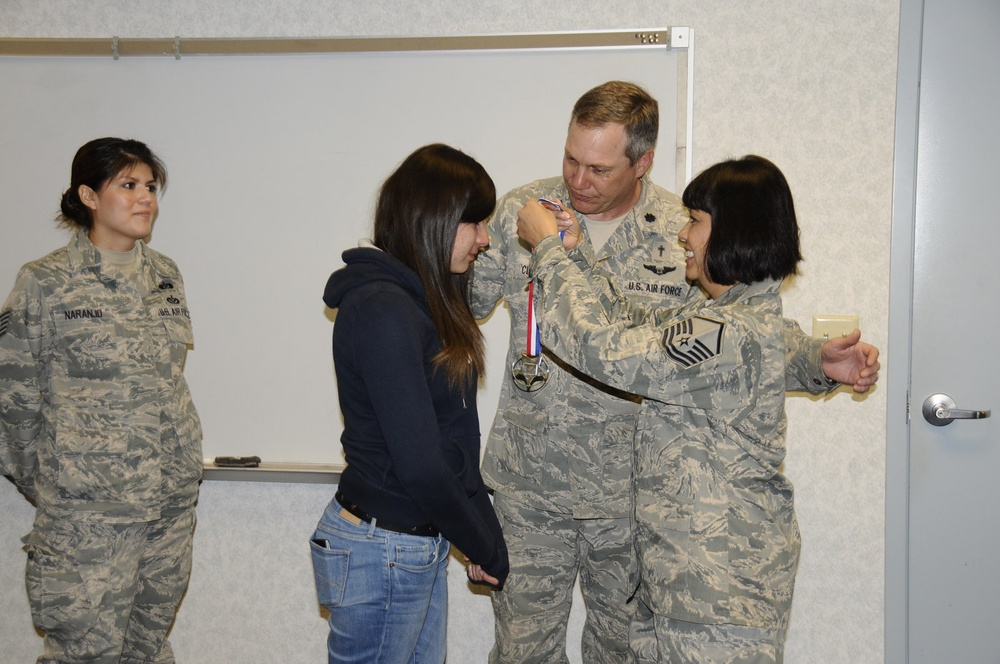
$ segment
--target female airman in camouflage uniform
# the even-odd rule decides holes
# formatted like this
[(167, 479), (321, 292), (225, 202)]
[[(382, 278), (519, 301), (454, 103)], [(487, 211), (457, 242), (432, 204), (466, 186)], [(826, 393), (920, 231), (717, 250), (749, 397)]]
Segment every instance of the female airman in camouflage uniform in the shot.
[[(633, 622), (632, 648), (639, 661), (764, 663), (781, 661), (800, 545), (791, 484), (779, 471), (785, 452), (785, 345), (779, 288), (783, 277), (793, 274), (800, 259), (797, 224), (791, 194), (782, 173), (766, 159), (752, 156), (711, 166), (686, 188), (683, 199), (691, 217), (678, 236), (686, 251), (686, 277), (700, 285), (709, 298), (697, 292), (675, 310), (634, 311), (611, 289), (612, 280), (589, 280), (561, 247), (553, 216), (534, 201), (527, 204), (519, 217), (519, 234), (536, 247), (531, 270), (537, 284), (541, 332), (547, 346), (572, 365), (608, 384), (647, 397), (634, 460), (636, 537), (641, 573), (639, 619)], [(857, 356), (857, 371), (863, 371), (867, 359)], [(585, 246), (576, 259), (589, 264)]]
[(63, 196), (61, 221), (76, 231), (67, 246), (24, 266), (0, 314), (0, 468), (37, 507), (33, 530), (25, 539), (28, 557), (26, 580), (34, 623), (46, 635), (41, 662), (174, 662), (166, 636), (188, 582), (201, 464), (201, 425), (182, 372), (192, 334), (183, 281), (175, 262), (145, 245), (158, 209), (157, 192), (167, 181), (164, 166), (144, 143), (105, 137), (83, 145), (73, 161), (71, 185)]

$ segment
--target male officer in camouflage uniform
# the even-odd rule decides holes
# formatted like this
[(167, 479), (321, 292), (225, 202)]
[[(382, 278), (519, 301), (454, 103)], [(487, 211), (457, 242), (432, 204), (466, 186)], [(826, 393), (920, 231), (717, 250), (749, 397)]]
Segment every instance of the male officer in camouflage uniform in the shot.
[[(626, 661), (637, 569), (631, 543), (630, 510), (632, 449), (641, 399), (600, 384), (545, 352), (547, 381), (532, 381), (533, 392), (520, 390), (511, 378), (505, 380), (483, 463), (483, 477), (495, 493), (495, 505), (510, 552), (511, 570), (504, 591), (492, 594), (497, 639), (489, 658), (492, 663), (520, 664), (566, 662), (566, 626), (578, 574), (587, 609), (582, 645), (584, 662), (598, 664)], [(518, 212), (528, 199), (546, 198), (572, 207), (603, 268), (617, 276), (617, 286), (646, 310), (679, 305), (689, 293), (677, 234), (688, 218), (678, 197), (651, 182), (648, 176), (659, 125), (657, 102), (638, 86), (613, 80), (586, 92), (574, 106), (563, 161), (563, 176), (529, 183), (502, 196), (489, 226), (490, 246), (477, 263), (474, 278), (473, 308), (478, 318), (485, 317), (501, 299), (508, 303), (511, 319), (508, 366), (512, 366), (526, 349), (529, 249), (518, 240), (515, 225)], [(838, 385), (824, 374), (820, 346), (790, 322), (786, 340), (788, 356), (787, 388), (823, 392)]]
[[(200, 422), (182, 372), (187, 348), (193, 341), (183, 282), (175, 262), (138, 241), (119, 268), (99, 249), (82, 226), (65, 247), (23, 267), (0, 314), (0, 468), (37, 507), (33, 530), (25, 539), (28, 556), (26, 579), (34, 624), (45, 633), (45, 651), (38, 662), (171, 663), (175, 660), (166, 636), (188, 582), (197, 498), (202, 467)], [(141, 144), (124, 142), (127, 151)], [(155, 208), (155, 192), (147, 205)]]

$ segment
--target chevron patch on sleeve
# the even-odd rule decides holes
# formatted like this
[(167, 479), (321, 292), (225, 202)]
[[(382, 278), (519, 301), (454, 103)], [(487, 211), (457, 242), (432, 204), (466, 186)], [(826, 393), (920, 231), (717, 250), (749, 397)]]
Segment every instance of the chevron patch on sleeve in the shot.
[(723, 321), (700, 316), (695, 316), (676, 323), (672, 325), (665, 330), (662, 343), (670, 359), (685, 367), (692, 367), (717, 356), (721, 353), (723, 331), (726, 325)]
[(11, 317), (11, 311), (12, 310), (8, 309), (0, 312), (0, 337), (4, 336), (7, 332), (9, 330)]

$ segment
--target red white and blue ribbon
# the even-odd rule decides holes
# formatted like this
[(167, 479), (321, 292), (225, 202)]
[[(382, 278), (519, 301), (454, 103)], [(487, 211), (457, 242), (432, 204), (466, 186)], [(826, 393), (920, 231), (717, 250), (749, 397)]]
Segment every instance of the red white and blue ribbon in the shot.
[[(538, 357), (541, 353), (540, 332), (535, 311), (534, 302), (534, 279), (529, 281), (527, 311), (528, 315), (527, 326), (527, 332), (526, 355), (530, 357)], [(565, 237), (565, 231), (559, 231), (560, 240)]]
[(541, 354), (540, 331), (537, 322), (534, 305), (534, 279), (528, 284), (528, 311), (527, 334), (526, 355), (532, 358)]

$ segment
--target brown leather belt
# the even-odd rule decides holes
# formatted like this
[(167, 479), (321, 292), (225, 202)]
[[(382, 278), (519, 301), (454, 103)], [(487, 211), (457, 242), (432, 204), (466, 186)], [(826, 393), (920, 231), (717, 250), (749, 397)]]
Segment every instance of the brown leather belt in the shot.
[(438, 529), (429, 524), (419, 525), (411, 527), (405, 527), (385, 522), (385, 521), (372, 516), (364, 511), (355, 503), (349, 500), (338, 490), (335, 494), (335, 498), (342, 508), (352, 515), (364, 522), (371, 523), (374, 519), (376, 527), (395, 532), (419, 536), (431, 537), (435, 537), (439, 535)]

